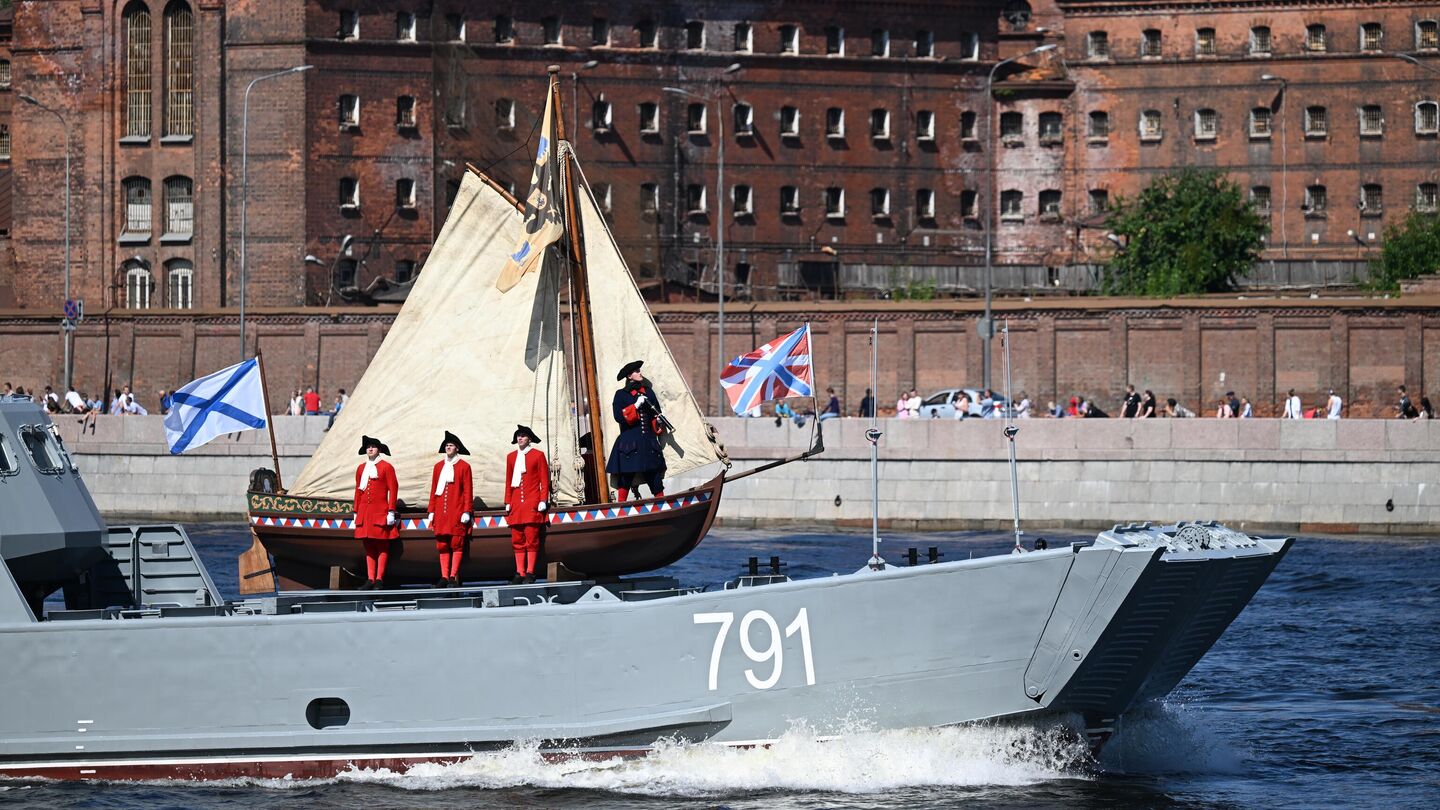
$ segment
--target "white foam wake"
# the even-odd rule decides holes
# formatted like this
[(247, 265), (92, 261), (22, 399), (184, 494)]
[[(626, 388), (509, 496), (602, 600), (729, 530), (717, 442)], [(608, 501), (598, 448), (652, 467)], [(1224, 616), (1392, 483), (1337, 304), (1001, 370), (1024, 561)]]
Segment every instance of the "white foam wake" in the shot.
[(1202, 710), (1176, 700), (1145, 704), (1123, 717), (1115, 735), (1103, 749), (1099, 764), (1107, 771), (1136, 774), (1221, 773), (1240, 773), (1244, 771), (1247, 752), (1234, 748), (1234, 742), (1217, 733)]

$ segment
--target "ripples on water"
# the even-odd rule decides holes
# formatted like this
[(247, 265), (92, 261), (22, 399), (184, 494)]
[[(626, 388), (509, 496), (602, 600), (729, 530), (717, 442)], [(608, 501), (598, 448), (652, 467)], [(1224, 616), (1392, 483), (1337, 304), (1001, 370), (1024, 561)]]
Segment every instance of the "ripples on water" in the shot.
[[(362, 770), (324, 781), (243, 781), (197, 785), (0, 783), (0, 803), (39, 807), (292, 807), (299, 801), (317, 807), (542, 807), (851, 808), (1087, 806), (1250, 807), (1370, 806), (1432, 808), (1440, 805), (1440, 565), (1423, 541), (1305, 539), (1299, 542), (1245, 612), (1167, 701), (1127, 717), (1099, 763), (1091, 761), (1073, 725), (1065, 720), (924, 730), (863, 731), (823, 743), (799, 727), (768, 748), (743, 750), (708, 744), (664, 745), (652, 757), (636, 760), (545, 762), (534, 745), (520, 745), (450, 765), (423, 765), (404, 774)], [(868, 536), (716, 531), (696, 552), (667, 572), (690, 584), (716, 583), (733, 575), (746, 556), (782, 554), (796, 578), (857, 569), (869, 555)], [(192, 530), (222, 589), (234, 596), (236, 554), (249, 543), (243, 530), (214, 526)], [(905, 545), (941, 545), (951, 560), (1005, 551), (1008, 539), (995, 534), (955, 533), (893, 538), (884, 551), (894, 558)]]

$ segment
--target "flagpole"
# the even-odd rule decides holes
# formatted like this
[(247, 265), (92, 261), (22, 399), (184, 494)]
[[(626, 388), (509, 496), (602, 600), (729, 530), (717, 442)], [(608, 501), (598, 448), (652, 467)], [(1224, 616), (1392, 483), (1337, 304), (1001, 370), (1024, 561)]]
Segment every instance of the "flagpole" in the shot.
[(257, 341), (256, 358), (262, 385), (262, 395), (265, 411), (265, 419), (269, 437), (275, 471), (277, 492), (283, 493), (284, 491), (273, 424), (274, 417), (270, 404), (262, 354)]

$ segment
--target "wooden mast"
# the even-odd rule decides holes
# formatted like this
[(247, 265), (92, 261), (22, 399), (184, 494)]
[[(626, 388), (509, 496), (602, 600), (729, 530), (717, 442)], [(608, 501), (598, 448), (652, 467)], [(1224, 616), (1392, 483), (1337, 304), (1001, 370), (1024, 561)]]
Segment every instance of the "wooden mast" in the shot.
[[(594, 460), (593, 469), (597, 502), (602, 504), (611, 502), (605, 468), (606, 464), (603, 432), (602, 405), (600, 400), (596, 373), (593, 325), (582, 233), (575, 203), (577, 189), (573, 156), (569, 154), (563, 175), (565, 179), (565, 230), (569, 237), (575, 292), (574, 308), (577, 320), (579, 346), (576, 353), (579, 359), (591, 433), (591, 454)], [(548, 66), (550, 99), (556, 124), (556, 149), (566, 137), (566, 132), (557, 78), (560, 69), (558, 65)]]

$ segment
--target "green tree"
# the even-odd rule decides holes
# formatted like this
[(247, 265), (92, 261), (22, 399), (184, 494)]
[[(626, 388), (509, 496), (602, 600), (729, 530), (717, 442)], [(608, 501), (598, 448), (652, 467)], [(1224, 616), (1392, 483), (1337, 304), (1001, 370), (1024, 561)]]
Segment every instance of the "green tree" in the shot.
[(1385, 229), (1383, 246), (1380, 256), (1370, 262), (1371, 274), (1370, 287), (1380, 290), (1397, 290), (1400, 281), (1440, 271), (1440, 215), (1413, 211), (1400, 223), (1393, 223)]
[(1123, 243), (1108, 263), (1102, 288), (1109, 294), (1154, 296), (1159, 297), (1222, 291), (1232, 288), (1236, 277), (1248, 272), (1259, 253), (1268, 227), (1244, 197), (1239, 187), (1219, 171), (1186, 168), (1157, 178), (1133, 200), (1118, 199), (1105, 224)]

